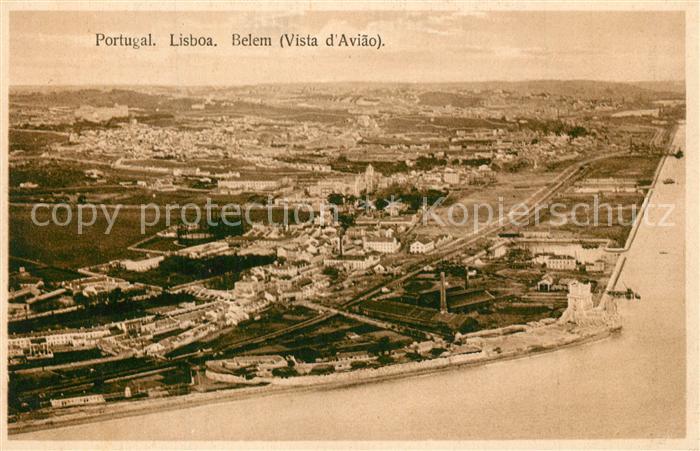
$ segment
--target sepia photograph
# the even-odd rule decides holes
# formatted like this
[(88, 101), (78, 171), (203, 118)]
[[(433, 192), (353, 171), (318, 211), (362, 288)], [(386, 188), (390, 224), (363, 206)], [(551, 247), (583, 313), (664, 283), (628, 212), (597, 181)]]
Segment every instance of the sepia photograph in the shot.
[(698, 119), (698, 4), (693, 1), (585, 3), (386, 2), (29, 2), (2, 4), (2, 126), (0, 284), (3, 449), (70, 449), (238, 447), (363, 448), (698, 448)]

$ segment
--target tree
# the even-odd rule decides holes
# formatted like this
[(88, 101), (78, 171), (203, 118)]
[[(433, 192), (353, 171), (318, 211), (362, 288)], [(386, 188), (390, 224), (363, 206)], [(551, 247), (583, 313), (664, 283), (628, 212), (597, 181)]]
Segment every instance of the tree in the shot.
[(380, 355), (378, 358), (378, 362), (383, 365), (388, 365), (394, 362), (394, 360), (391, 356), (387, 355)]
[(337, 279), (340, 273), (338, 269), (334, 267), (325, 267), (322, 272), (322, 274), (327, 276), (333, 279)]
[(123, 294), (121, 288), (117, 287), (108, 294), (107, 299), (107, 303), (113, 304), (121, 300)]
[(311, 373), (313, 375), (323, 375), (330, 374), (335, 372), (335, 367), (332, 365), (317, 365), (312, 368)]
[(327, 200), (330, 204), (333, 204), (338, 206), (342, 205), (345, 201), (344, 197), (342, 194), (336, 193), (332, 193), (328, 195)]
[(88, 306), (90, 303), (90, 299), (81, 292), (78, 292), (73, 296), (74, 300), (77, 305)]
[(274, 368), (272, 371), (272, 375), (276, 377), (285, 378), (293, 377), (298, 376), (298, 373), (295, 368), (291, 367), (284, 367), (282, 368)]
[(306, 347), (299, 349), (296, 353), (297, 357), (304, 362), (313, 362), (320, 356), (319, 352), (315, 349), (310, 347)]
[(433, 357), (438, 357), (443, 354), (446, 350), (447, 349), (441, 348), (433, 348), (430, 352)]
[(352, 361), (351, 364), (351, 368), (354, 369), (360, 369), (368, 367), (370, 365), (365, 361)]
[(567, 134), (572, 138), (576, 138), (581, 136), (585, 136), (589, 133), (588, 132), (584, 127), (580, 126), (577, 125), (568, 130)]
[(383, 355), (387, 353), (391, 350), (391, 341), (388, 336), (383, 336), (372, 346), (372, 352), (377, 355)]

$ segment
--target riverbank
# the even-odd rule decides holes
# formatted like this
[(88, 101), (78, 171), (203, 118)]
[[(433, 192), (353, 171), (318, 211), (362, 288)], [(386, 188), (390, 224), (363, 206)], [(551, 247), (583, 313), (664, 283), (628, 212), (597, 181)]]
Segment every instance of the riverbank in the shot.
[(619, 327), (604, 326), (584, 329), (569, 329), (565, 326), (555, 324), (537, 328), (514, 335), (529, 334), (543, 336), (531, 332), (548, 332), (557, 331), (558, 335), (549, 337), (550, 342), (531, 343), (527, 348), (517, 347), (509, 351), (494, 353), (493, 349), (504, 340), (511, 340), (513, 336), (493, 337), (491, 351), (471, 354), (463, 354), (409, 363), (391, 365), (375, 369), (364, 369), (322, 376), (304, 376), (286, 379), (282, 379), (277, 383), (259, 387), (226, 389), (203, 393), (191, 393), (187, 395), (166, 398), (148, 399), (93, 406), (87, 406), (55, 411), (51, 418), (33, 420), (8, 425), (8, 435), (13, 436), (48, 429), (91, 423), (134, 416), (248, 399), (256, 397), (265, 397), (300, 392), (325, 391), (351, 387), (364, 384), (377, 383), (398, 379), (416, 377), (486, 365), (496, 362), (502, 362), (533, 357), (566, 348), (595, 342), (609, 338), (619, 331)]
[[(397, 364), (390, 374), (354, 373), (337, 374), (338, 379), (331, 378), (320, 383), (292, 385), (279, 385), (247, 389), (230, 390), (207, 393), (198, 393), (175, 398), (167, 398), (109, 405), (90, 409), (85, 408), (80, 411), (71, 413), (65, 412), (59, 420), (55, 418), (29, 423), (10, 425), (10, 432), (15, 438), (19, 434), (46, 429), (89, 423), (97, 423), (113, 419), (150, 414), (160, 414), (164, 412), (186, 409), (206, 405), (214, 405), (253, 398), (268, 397), (290, 393), (292, 397), (304, 392), (327, 391), (354, 386), (375, 384), (380, 382), (403, 379), (441, 373), (460, 374), (464, 368), (481, 366), (488, 367), (488, 364), (528, 358), (544, 354), (559, 354), (552, 352), (568, 348), (580, 348), (582, 344), (602, 341), (611, 336), (615, 329), (607, 328), (585, 335), (566, 343), (562, 342), (536, 349), (522, 349), (511, 352), (477, 358), (461, 362), (446, 362), (441, 359), (435, 359), (435, 363), (426, 365), (430, 361), (420, 362), (425, 365), (402, 368)], [(620, 265), (619, 272), (624, 269), (619, 261)]]

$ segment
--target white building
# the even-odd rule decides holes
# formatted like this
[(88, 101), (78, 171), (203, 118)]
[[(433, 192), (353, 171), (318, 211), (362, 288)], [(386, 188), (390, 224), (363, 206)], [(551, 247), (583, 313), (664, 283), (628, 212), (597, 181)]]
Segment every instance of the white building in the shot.
[(341, 267), (349, 271), (362, 270), (366, 270), (378, 264), (380, 260), (379, 257), (373, 255), (369, 256), (352, 256), (344, 255), (346, 256), (329, 258), (324, 260), (324, 266)]
[(233, 291), (235, 296), (239, 298), (251, 298), (257, 295), (263, 288), (263, 284), (255, 279), (249, 279), (247, 280), (240, 280), (235, 282)]
[(74, 397), (70, 398), (56, 399), (52, 399), (50, 400), (52, 408), (60, 408), (78, 406), (83, 405), (102, 404), (106, 402), (103, 395), (86, 395), (84, 396)]
[(460, 176), (458, 173), (454, 172), (445, 172), (443, 175), (443, 179), (445, 183), (453, 185), (459, 184), (460, 180)]
[(268, 191), (277, 189), (281, 186), (280, 182), (276, 180), (218, 180), (218, 187), (220, 191), (248, 191), (252, 192), (259, 191)]
[(410, 245), (409, 249), (410, 253), (415, 254), (424, 254), (431, 251), (435, 249), (435, 242), (431, 239), (421, 238), (416, 240)]
[(576, 270), (576, 261), (574, 258), (567, 256), (554, 256), (546, 259), (545, 264), (548, 269), (561, 270)]
[(141, 260), (136, 261), (128, 259), (122, 260), (118, 263), (124, 270), (138, 272), (145, 272), (151, 269), (157, 268), (162, 261), (164, 260), (164, 256), (157, 256), (152, 258)]
[(633, 193), (638, 191), (637, 181), (632, 179), (610, 178), (589, 178), (577, 183), (574, 188), (574, 192), (581, 193)]
[(602, 260), (596, 260), (595, 262), (591, 263), (587, 263), (585, 267), (587, 272), (604, 272), (605, 270), (605, 262)]
[(229, 249), (229, 244), (224, 241), (213, 241), (215, 242), (206, 243), (199, 245), (188, 247), (179, 251), (178, 254), (192, 258), (200, 258), (223, 253)]
[(80, 347), (95, 346), (100, 338), (110, 335), (109, 329), (101, 328), (99, 329), (90, 329), (83, 331), (28, 336), (24, 337), (12, 338), (8, 340), (8, 346), (11, 351), (27, 351), (31, 349), (32, 345), (43, 344), (49, 349), (61, 346), (67, 346)]
[(366, 237), (363, 241), (363, 249), (377, 252), (386, 254), (398, 252), (401, 246), (399, 241), (394, 237)]

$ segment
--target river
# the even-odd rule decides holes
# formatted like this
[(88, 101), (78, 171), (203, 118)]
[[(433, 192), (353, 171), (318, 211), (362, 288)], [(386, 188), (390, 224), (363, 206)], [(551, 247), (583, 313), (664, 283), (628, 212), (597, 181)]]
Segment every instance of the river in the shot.
[[(685, 433), (686, 385), (684, 159), (668, 158), (659, 179), (674, 178), (675, 184), (658, 183), (651, 199), (652, 204), (676, 204), (669, 220), (674, 226), (661, 227), (642, 224), (629, 252), (627, 262), (618, 283), (618, 290), (628, 286), (641, 294), (641, 301), (620, 300), (623, 330), (619, 336), (599, 342), (567, 348), (554, 352), (472, 368), (459, 368), (445, 372), (331, 390), (291, 393), (239, 400), (30, 433), (11, 437), (17, 439), (71, 440), (325, 440), (520, 439), (655, 438), (683, 437)], [(664, 210), (655, 207), (649, 211), (651, 219), (658, 221)]]

